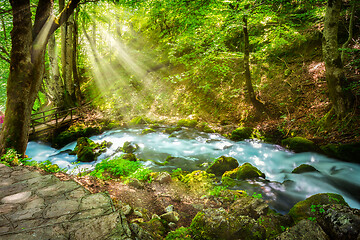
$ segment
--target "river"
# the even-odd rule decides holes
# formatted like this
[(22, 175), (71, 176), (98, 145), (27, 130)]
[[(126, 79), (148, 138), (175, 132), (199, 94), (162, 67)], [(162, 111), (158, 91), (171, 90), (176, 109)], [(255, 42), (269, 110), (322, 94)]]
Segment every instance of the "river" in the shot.
[[(76, 142), (71, 143), (60, 149), (55, 149), (47, 144), (40, 142), (29, 142), (26, 153), (29, 157), (39, 162), (48, 160), (62, 168), (67, 168), (69, 173), (74, 173), (94, 168), (95, 164), (106, 158), (122, 154), (121, 152), (115, 154), (115, 150), (127, 141), (137, 144), (139, 148), (135, 153), (139, 159), (143, 159), (143, 164), (155, 171), (169, 171), (178, 168), (188, 171), (199, 170), (205, 170), (207, 165), (222, 155), (236, 158), (240, 165), (247, 161), (266, 174), (266, 180), (248, 181), (239, 182), (239, 186), (233, 188), (246, 190), (250, 195), (254, 192), (262, 194), (264, 200), (268, 201), (270, 206), (281, 213), (286, 213), (295, 203), (315, 194), (328, 192), (341, 194), (352, 208), (360, 208), (360, 164), (344, 162), (315, 153), (294, 153), (275, 145), (253, 140), (236, 142), (214, 133), (205, 133), (192, 129), (184, 129), (175, 133), (171, 138), (169, 134), (163, 133), (164, 128), (160, 128), (156, 132), (143, 135), (141, 133), (144, 128), (124, 128), (115, 130), (107, 131), (99, 135), (90, 137), (94, 141), (99, 143), (105, 140), (114, 144), (94, 162), (75, 165), (71, 163), (76, 161), (76, 157), (67, 153), (75, 148)], [(291, 173), (293, 169), (302, 164), (310, 164), (320, 172), (313, 172), (298, 174)], [(175, 157), (166, 166), (160, 166), (152, 162), (164, 162), (168, 156)], [(149, 159), (154, 161), (147, 161)]]

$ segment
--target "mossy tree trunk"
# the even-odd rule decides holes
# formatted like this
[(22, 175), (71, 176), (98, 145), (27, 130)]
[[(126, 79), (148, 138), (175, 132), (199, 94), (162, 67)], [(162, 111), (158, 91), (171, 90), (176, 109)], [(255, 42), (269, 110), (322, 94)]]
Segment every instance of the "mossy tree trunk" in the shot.
[(31, 117), (31, 111), (42, 82), (44, 73), (45, 49), (49, 38), (60, 25), (67, 20), (67, 16), (72, 12), (79, 2), (79, 0), (72, 0), (56, 19), (50, 16), (53, 6), (53, 0), (39, 0), (35, 17), (34, 26), (32, 23), (32, 17), (29, 0), (10, 0), (12, 8), (13, 22), (13, 29), (11, 33), (12, 45), (11, 53), (10, 72), (7, 84), (7, 97), (6, 110), (4, 122), (0, 137), (0, 154), (4, 154), (7, 148), (12, 148), (24, 156), (27, 145), (30, 121)]
[(345, 74), (341, 57), (338, 47), (338, 26), (342, 0), (329, 0), (327, 6), (324, 25), (323, 38), (323, 57), (325, 62), (326, 74), (326, 79), (328, 87), (329, 93), (329, 97), (333, 105), (334, 110), (336, 114), (339, 118), (343, 118), (346, 114), (351, 108), (353, 104), (353, 96), (350, 90), (346, 89), (347, 86)]

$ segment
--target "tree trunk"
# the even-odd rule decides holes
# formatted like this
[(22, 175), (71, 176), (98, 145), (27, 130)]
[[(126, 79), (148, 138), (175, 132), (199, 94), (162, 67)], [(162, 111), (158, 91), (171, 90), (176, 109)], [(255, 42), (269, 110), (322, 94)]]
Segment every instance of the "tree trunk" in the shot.
[(250, 67), (249, 55), (250, 51), (249, 41), (248, 28), (247, 19), (246, 15), (243, 16), (243, 20), (244, 46), (244, 57), (243, 62), (244, 60), (245, 77), (245, 81), (247, 96), (249, 100), (256, 110), (257, 112), (262, 113), (266, 110), (264, 106), (256, 97), (253, 87), (251, 78)]
[(63, 103), (63, 99), (64, 89), (62, 82), (60, 78), (60, 75), (58, 63), (58, 59), (55, 36), (54, 33), (50, 38), (48, 44), (48, 53), (50, 65), (49, 68), (49, 76), (47, 80), (47, 91), (54, 106), (58, 107), (62, 107)]
[(327, 6), (324, 25), (323, 40), (323, 57), (325, 62), (326, 74), (325, 74), (329, 92), (329, 97), (333, 105), (336, 115), (340, 118), (344, 117), (347, 111), (351, 109), (353, 101), (353, 96), (351, 91), (345, 89), (346, 85), (346, 79), (344, 71), (340, 53), (338, 49), (338, 41), (337, 37), (338, 33), (338, 25), (340, 13), (341, 4), (341, 0), (329, 0)]
[(5, 117), (3, 127), (0, 136), (0, 154), (4, 154), (7, 148), (12, 148), (24, 156), (27, 145), (30, 121), (31, 117), (31, 111), (41, 85), (44, 72), (45, 51), (45, 47), (50, 36), (66, 19), (65, 15), (72, 12), (79, 2), (79, 0), (74, 0), (70, 2), (65, 10), (60, 15), (58, 19), (49, 18), (53, 5), (53, 1), (49, 0), (39, 0), (33, 27), (29, 0), (10, 0), (12, 8), (13, 22), (13, 28), (11, 34), (12, 44), (10, 68), (10, 72), (7, 84), (7, 100)]
[(78, 36), (78, 23), (77, 25), (78, 17), (78, 11), (77, 9), (75, 16), (73, 27), (73, 47), (72, 66), (75, 90), (75, 92), (76, 102), (80, 104), (82, 99), (82, 97), (80, 87), (80, 80), (77, 67), (77, 56)]
[(66, 53), (65, 62), (66, 66), (64, 74), (65, 76), (64, 81), (66, 91), (70, 96), (73, 101), (75, 98), (75, 91), (73, 80), (73, 33), (74, 15), (72, 14), (66, 23), (66, 32), (65, 49)]
[(3, 154), (6, 148), (13, 148), (23, 154), (25, 151), (28, 139), (28, 133), (31, 111), (33, 103), (31, 101), (34, 94), (36, 98), (37, 91), (35, 94), (30, 92), (33, 76), (33, 64), (31, 60), (32, 37), (32, 27), (30, 5), (28, 1), (24, 0), (18, 1), (11, 1), (13, 16), (13, 29), (11, 33), (12, 44), (10, 70), (9, 78), (7, 82), (7, 98), (5, 118), (0, 138), (0, 147)]

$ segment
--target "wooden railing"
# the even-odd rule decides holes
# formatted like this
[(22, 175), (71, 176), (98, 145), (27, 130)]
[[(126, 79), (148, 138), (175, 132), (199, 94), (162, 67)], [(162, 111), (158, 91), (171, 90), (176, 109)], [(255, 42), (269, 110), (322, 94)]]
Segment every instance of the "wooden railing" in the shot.
[(41, 112), (36, 113), (31, 115), (30, 134), (34, 135), (37, 134), (51, 130), (57, 129), (65, 125), (70, 123), (74, 120), (79, 118), (78, 117), (77, 112), (78, 108), (73, 108), (65, 110), (61, 110), (58, 108), (54, 108), (49, 110)]

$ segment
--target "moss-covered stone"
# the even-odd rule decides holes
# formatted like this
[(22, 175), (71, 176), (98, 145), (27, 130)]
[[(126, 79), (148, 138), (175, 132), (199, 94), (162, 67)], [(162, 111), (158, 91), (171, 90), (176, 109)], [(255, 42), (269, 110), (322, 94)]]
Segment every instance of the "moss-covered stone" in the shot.
[(69, 143), (76, 141), (78, 138), (83, 137), (89, 137), (101, 133), (101, 129), (96, 127), (86, 127), (82, 125), (77, 125), (79, 126), (74, 126), (70, 127), (67, 131), (62, 132), (53, 139), (52, 143), (52, 147), (56, 148), (60, 148), (63, 147)]
[(203, 122), (199, 124), (198, 123), (197, 129), (203, 132), (208, 133), (215, 133), (215, 130), (211, 129), (208, 125), (207, 123)]
[(96, 145), (93, 141), (86, 137), (82, 137), (77, 140), (77, 144), (73, 152), (77, 155), (78, 161), (83, 162), (90, 162), (95, 161), (96, 157), (96, 155), (94, 151), (93, 150), (96, 146)]
[(197, 170), (185, 175), (181, 179), (182, 182), (186, 183), (189, 188), (195, 192), (201, 193), (205, 193), (212, 189), (214, 180), (214, 175), (206, 172), (205, 171)]
[(320, 149), (315, 143), (310, 140), (300, 137), (292, 137), (294, 138), (289, 138), (282, 140), (282, 145), (287, 148), (296, 152), (319, 152), (320, 150)]
[(242, 141), (246, 139), (250, 139), (254, 129), (249, 127), (240, 127), (232, 131), (230, 139), (234, 141)]
[(246, 240), (259, 239), (264, 239), (265, 234), (265, 230), (253, 219), (246, 216), (242, 216), (236, 217), (232, 215), (222, 208), (216, 209), (206, 209), (198, 213), (194, 218), (190, 226), (192, 233), (194, 239), (205, 239), (209, 240), (218, 239), (242, 239)]
[(106, 152), (107, 148), (111, 146), (112, 144), (111, 142), (103, 141), (103, 142), (99, 144), (86, 137), (82, 137), (77, 139), (77, 144), (73, 151), (69, 154), (77, 155), (78, 161), (83, 162), (90, 162), (95, 161), (100, 154), (104, 152)]
[(206, 170), (207, 173), (211, 173), (215, 175), (216, 176), (221, 176), (227, 171), (233, 170), (234, 169), (238, 167), (239, 165), (238, 161), (234, 158), (230, 157), (222, 156), (218, 158), (217, 158)]
[(318, 170), (312, 166), (307, 164), (301, 164), (301, 165), (295, 168), (292, 172), (293, 173), (299, 174), (309, 172), (318, 172)]
[(181, 227), (173, 231), (169, 232), (165, 239), (166, 240), (192, 240), (193, 238), (191, 236), (191, 232), (189, 228)]
[(133, 153), (139, 148), (138, 145), (128, 141), (126, 141), (123, 145), (123, 146), (120, 150), (124, 152), (125, 153)]
[(183, 128), (179, 127), (168, 127), (170, 128), (166, 128), (164, 131), (164, 133), (171, 134), (177, 131), (179, 131)]
[(230, 171), (225, 172), (222, 177), (222, 181), (224, 181), (224, 178), (228, 177), (229, 178), (239, 180), (252, 179), (260, 177), (265, 178), (265, 174), (260, 171), (260, 170), (253, 166), (249, 163), (244, 163), (244, 164)]
[(306, 239), (311, 240), (309, 239), (324, 240), (328, 240), (330, 239), (320, 226), (316, 223), (312, 221), (304, 219), (294, 226), (290, 228), (275, 239), (280, 240), (291, 240)]
[(136, 154), (131, 153), (127, 153), (121, 156), (123, 158), (121, 159), (132, 161), (137, 161), (138, 160), (135, 155)]
[(133, 119), (129, 121), (128, 125), (131, 126), (142, 125), (151, 123), (151, 120), (145, 117), (139, 116), (138, 117), (134, 117)]
[(248, 216), (254, 219), (258, 219), (260, 216), (265, 215), (267, 214), (269, 210), (269, 206), (266, 204), (264, 200), (258, 198), (254, 198), (249, 196), (245, 196), (241, 198), (240, 198), (233, 203), (230, 207), (230, 212), (235, 216)]
[(316, 210), (314, 206), (329, 204), (341, 204), (347, 206), (348, 206), (344, 199), (341, 195), (333, 193), (320, 193), (310, 197), (305, 200), (301, 201), (297, 203), (290, 209), (289, 214), (293, 219), (295, 223), (296, 223), (303, 219), (307, 219), (310, 217), (316, 217)]
[(284, 216), (280, 214), (276, 213), (270, 213), (270, 210), (267, 215), (261, 216), (257, 219), (257, 221), (261, 227), (262, 226), (265, 230), (266, 234), (264, 239), (274, 239), (280, 234), (287, 228), (291, 226), (293, 223), (292, 219), (287, 215)]
[(322, 147), (321, 148), (325, 154), (333, 158), (336, 158), (345, 161), (351, 162), (360, 163), (360, 143), (354, 143), (350, 144), (339, 144), (341, 145), (335, 144), (329, 144)]
[(144, 129), (141, 134), (144, 135), (155, 132), (157, 131), (151, 128), (147, 128), (149, 129)]
[(168, 234), (169, 229), (166, 223), (166, 222), (159, 218), (154, 218), (147, 222), (140, 223), (138, 224), (154, 237), (154, 239), (161, 239), (166, 236), (167, 232)]
[(182, 127), (195, 128), (198, 123), (197, 120), (183, 119), (182, 119), (178, 121), (177, 125), (178, 127)]

